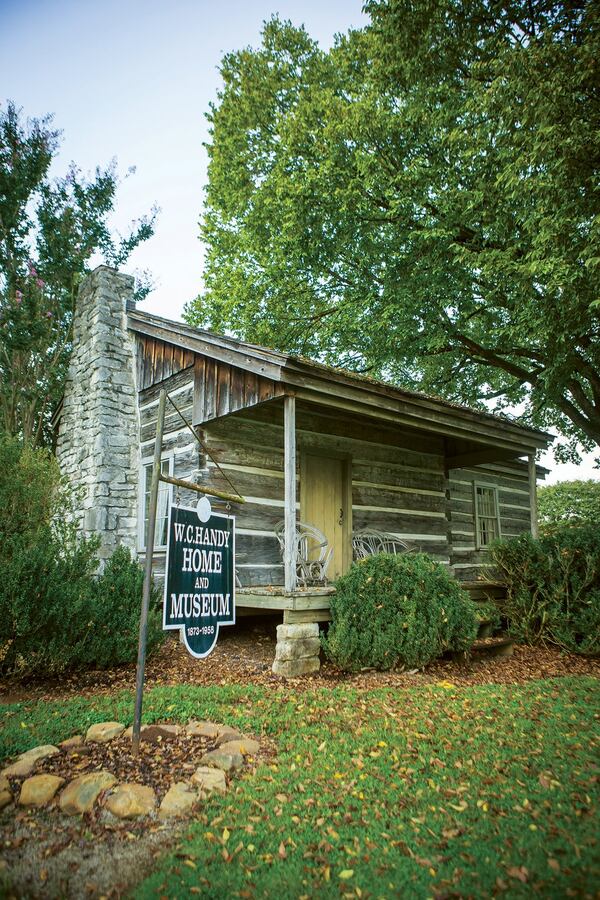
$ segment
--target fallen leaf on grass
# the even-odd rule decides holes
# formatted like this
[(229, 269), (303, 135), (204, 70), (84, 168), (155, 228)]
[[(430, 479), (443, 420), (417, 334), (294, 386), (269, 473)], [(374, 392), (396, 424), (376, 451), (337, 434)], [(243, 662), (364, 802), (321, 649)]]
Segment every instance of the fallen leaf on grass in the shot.
[(526, 867), (522, 866), (518, 867), (514, 866), (507, 869), (507, 875), (512, 878), (515, 878), (519, 880), (523, 883), (527, 883), (529, 873)]

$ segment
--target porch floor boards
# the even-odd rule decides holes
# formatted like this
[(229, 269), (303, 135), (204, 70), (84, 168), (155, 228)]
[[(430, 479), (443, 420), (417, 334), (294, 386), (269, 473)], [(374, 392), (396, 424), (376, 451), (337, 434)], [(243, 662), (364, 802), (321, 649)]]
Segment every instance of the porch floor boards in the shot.
[(312, 587), (286, 592), (283, 586), (269, 586), (265, 587), (249, 587), (236, 589), (236, 606), (243, 614), (247, 611), (260, 612), (283, 612), (284, 624), (298, 624), (314, 622), (325, 622), (331, 619), (329, 604), (329, 598), (335, 591), (334, 586)]
[[(320, 587), (310, 587), (287, 592), (283, 586), (244, 587), (236, 589), (236, 606), (242, 616), (256, 613), (283, 612), (285, 624), (298, 624), (308, 622), (325, 622), (331, 620), (329, 598), (335, 591), (335, 587), (331, 585)], [(470, 594), (472, 600), (479, 601), (492, 597), (500, 600), (505, 596), (506, 586), (499, 582), (461, 582), (461, 586)]]

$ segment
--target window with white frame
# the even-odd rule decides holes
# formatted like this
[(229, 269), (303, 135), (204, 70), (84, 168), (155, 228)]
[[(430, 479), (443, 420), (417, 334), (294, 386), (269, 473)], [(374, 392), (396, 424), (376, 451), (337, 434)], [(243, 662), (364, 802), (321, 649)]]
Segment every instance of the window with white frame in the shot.
[[(159, 482), (154, 549), (166, 549), (167, 543), (169, 506), (172, 491), (171, 486), (163, 482)], [(140, 535), (140, 547), (145, 550), (147, 538), (149, 521), (149, 510), (153, 463), (152, 459), (142, 463), (142, 507), (140, 520), (143, 524), (143, 530)], [(161, 474), (173, 475), (173, 455), (161, 459)]]
[(474, 503), (475, 511), (476, 543), (477, 549), (485, 549), (495, 540), (501, 536), (498, 497), (498, 488), (493, 485), (474, 483)]

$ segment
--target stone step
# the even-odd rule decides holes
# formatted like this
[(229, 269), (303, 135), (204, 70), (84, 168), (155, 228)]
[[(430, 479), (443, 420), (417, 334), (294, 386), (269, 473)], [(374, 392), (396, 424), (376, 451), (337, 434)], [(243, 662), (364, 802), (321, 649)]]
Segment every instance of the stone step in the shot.
[(493, 628), (493, 623), (489, 620), (483, 620), (483, 619), (479, 621), (479, 626), (477, 635), (477, 639), (484, 639), (488, 638), (492, 636)]
[(514, 648), (514, 641), (505, 635), (497, 635), (499, 636), (485, 638), (476, 640), (472, 646), (470, 652), (478, 654), (479, 659), (481, 656), (496, 657), (504, 657), (512, 655)]
[(466, 664), (474, 658), (481, 659), (499, 657), (507, 657), (513, 655), (514, 645), (514, 641), (505, 635), (498, 635), (493, 637), (477, 638), (468, 652), (454, 652), (450, 654), (454, 661)]

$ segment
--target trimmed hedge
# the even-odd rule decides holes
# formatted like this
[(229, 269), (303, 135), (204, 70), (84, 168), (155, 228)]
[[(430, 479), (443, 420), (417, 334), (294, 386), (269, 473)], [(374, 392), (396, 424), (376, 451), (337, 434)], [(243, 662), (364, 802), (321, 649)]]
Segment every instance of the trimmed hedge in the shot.
[(466, 593), (446, 569), (426, 555), (409, 553), (400, 555), (379, 554), (354, 563), (349, 572), (336, 581), (336, 593), (330, 598), (332, 621), (327, 636), (322, 639), (326, 656), (342, 669), (354, 672), (368, 667), (381, 670), (421, 668), (447, 650), (467, 651), (477, 635), (478, 622), (474, 606)]

